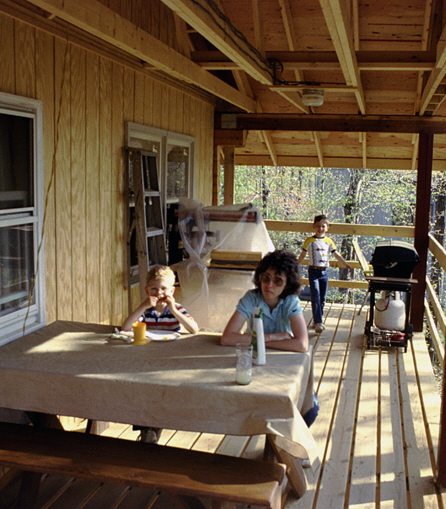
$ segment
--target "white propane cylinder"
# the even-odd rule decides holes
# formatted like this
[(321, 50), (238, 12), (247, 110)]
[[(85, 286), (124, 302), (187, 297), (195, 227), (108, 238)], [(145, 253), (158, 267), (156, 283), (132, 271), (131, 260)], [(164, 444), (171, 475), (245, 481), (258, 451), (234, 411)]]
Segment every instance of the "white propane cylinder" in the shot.
[(401, 298), (399, 292), (389, 292), (385, 291), (380, 299), (375, 302), (375, 324), (379, 329), (388, 330), (404, 330), (405, 324), (405, 303)]

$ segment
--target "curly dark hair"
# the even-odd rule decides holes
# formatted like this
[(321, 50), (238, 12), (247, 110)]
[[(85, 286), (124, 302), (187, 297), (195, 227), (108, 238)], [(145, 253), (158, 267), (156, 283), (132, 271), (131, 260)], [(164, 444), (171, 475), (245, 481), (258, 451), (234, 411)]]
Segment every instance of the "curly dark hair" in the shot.
[(299, 268), (295, 254), (286, 250), (276, 250), (265, 255), (256, 268), (254, 276), (254, 283), (257, 291), (261, 291), (260, 275), (270, 268), (274, 270), (278, 273), (284, 273), (287, 279), (287, 283), (280, 297), (284, 299), (289, 295), (298, 294), (301, 285), (300, 281)]

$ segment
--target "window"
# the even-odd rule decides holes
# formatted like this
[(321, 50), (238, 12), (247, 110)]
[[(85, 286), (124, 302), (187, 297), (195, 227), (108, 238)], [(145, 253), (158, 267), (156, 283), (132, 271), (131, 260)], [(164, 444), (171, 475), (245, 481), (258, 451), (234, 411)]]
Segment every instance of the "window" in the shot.
[[(168, 263), (172, 264), (180, 260), (183, 252), (179, 246), (178, 233), (176, 227), (176, 212), (180, 198), (193, 198), (193, 178), (195, 138), (180, 134), (149, 127), (144, 125), (128, 122), (126, 139), (128, 147), (137, 148), (156, 155), (164, 214), (164, 222), (165, 226), (168, 257)], [(137, 275), (135, 270), (136, 250), (133, 237), (130, 255), (132, 267), (132, 282), (137, 281)]]
[(41, 240), (42, 202), (42, 164), (40, 147), (42, 146), (41, 103), (37, 101), (0, 93), (0, 345), (19, 337), (24, 331), (29, 332), (44, 324), (43, 261), (43, 253), (39, 246)]

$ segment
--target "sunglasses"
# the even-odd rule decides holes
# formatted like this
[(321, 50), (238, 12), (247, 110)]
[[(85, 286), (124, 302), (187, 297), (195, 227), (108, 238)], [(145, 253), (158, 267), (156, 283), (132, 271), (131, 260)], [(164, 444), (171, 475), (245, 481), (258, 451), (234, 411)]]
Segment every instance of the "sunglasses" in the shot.
[(274, 285), (279, 287), (285, 285), (286, 281), (283, 278), (279, 277), (272, 277), (270, 274), (266, 273), (262, 273), (259, 277), (260, 282), (263, 283), (268, 284), (272, 281)]

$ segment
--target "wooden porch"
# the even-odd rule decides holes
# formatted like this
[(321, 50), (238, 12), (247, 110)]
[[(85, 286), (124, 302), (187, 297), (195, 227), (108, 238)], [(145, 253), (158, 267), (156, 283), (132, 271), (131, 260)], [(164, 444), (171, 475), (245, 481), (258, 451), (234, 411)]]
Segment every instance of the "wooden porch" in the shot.
[[(306, 508), (325, 509), (385, 507), (400, 508), (443, 508), (446, 501), (444, 490), (438, 488), (435, 481), (437, 469), (436, 460), (440, 414), (440, 389), (433, 372), (423, 334), (416, 334), (406, 353), (401, 349), (366, 349), (363, 336), (367, 307), (337, 304), (330, 304), (326, 310), (326, 329), (320, 336), (310, 331), (311, 342), (314, 348), (315, 384), (321, 408), (318, 418), (311, 429), (320, 449), (321, 467), (315, 472), (305, 468), (309, 489), (300, 501), (290, 495), (285, 507), (296, 509)], [(138, 508), (171, 509), (181, 503), (166, 495), (117, 486), (106, 486), (79, 480), (48, 476), (42, 480), (39, 508), (81, 509)], [(257, 458), (261, 457), (263, 437), (248, 438), (163, 430), (160, 443), (173, 446)], [(102, 434), (133, 440), (139, 434), (126, 425), (111, 424)], [(12, 474), (2, 479), (0, 495), (0, 508), (5, 509), (12, 508), (13, 483), (8, 486), (7, 478), (13, 478)], [(309, 324), (311, 320), (310, 303), (305, 303), (304, 313)]]

